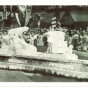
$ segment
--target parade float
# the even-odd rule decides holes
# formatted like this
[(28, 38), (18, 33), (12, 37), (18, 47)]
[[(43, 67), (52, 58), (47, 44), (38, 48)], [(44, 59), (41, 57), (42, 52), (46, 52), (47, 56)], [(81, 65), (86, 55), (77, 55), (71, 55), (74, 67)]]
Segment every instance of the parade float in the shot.
[[(2, 44), (0, 50), (0, 67), (1, 69), (16, 70), (25, 71), (34, 72), (34, 71), (38, 72), (42, 72), (48, 74), (53, 74), (60, 75), (68, 77), (72, 77), (80, 79), (88, 79), (88, 61), (86, 60), (79, 60), (77, 55), (73, 54), (72, 51), (72, 46), (67, 47), (67, 43), (64, 39), (65, 34), (63, 32), (59, 31), (54, 31), (53, 34), (53, 38), (52, 53), (47, 53), (37, 52), (37, 48), (34, 46), (26, 43), (24, 40), (22, 35), (23, 33), (24, 32), (28, 30), (28, 27), (17, 27), (19, 28), (10, 29), (7, 35), (2, 37)], [(29, 20), (30, 19), (26, 17), (29, 17), (30, 11), (28, 14), (26, 10), (27, 15), (26, 13), (25, 26), (26, 26)], [(21, 26), (20, 19), (19, 21), (18, 13), (15, 13), (16, 18), (19, 25)], [(25, 15), (24, 13), (25, 9), (23, 9), (20, 7), (18, 8), (23, 10), (22, 11), (23, 15)]]
[[(33, 72), (35, 71), (40, 72), (52, 74), (62, 75), (64, 76), (77, 78), (88, 79), (88, 61), (84, 60), (79, 60), (77, 56), (78, 55), (73, 54), (72, 51), (72, 46), (67, 47), (67, 50), (65, 45), (64, 43), (60, 44), (62, 42), (64, 42), (63, 35), (61, 37), (61, 33), (60, 31), (54, 32), (55, 36), (56, 36), (56, 33), (58, 33), (58, 38), (59, 36), (62, 41), (60, 41), (60, 43), (56, 41), (54, 46), (54, 43), (53, 46), (54, 48), (53, 53), (51, 54), (47, 53), (37, 52), (37, 48), (34, 46), (26, 43), (22, 37), (22, 34), (23, 32), (28, 30), (28, 27), (20, 27), (18, 28), (17, 28), (9, 30), (8, 35), (3, 37), (2, 38), (2, 46), (0, 50), (0, 68), (4, 69), (17, 70)], [(57, 46), (56, 45), (57, 43), (61, 45)], [(59, 49), (54, 49), (56, 48), (58, 48)], [(53, 38), (57, 39), (56, 38), (56, 37)], [(63, 53), (62, 51), (63, 49)], [(65, 47), (62, 47), (63, 46)]]

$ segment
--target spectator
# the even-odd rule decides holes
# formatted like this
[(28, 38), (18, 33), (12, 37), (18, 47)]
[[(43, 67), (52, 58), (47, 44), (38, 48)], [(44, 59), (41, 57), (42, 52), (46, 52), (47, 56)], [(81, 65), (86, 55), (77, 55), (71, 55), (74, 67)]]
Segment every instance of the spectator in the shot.
[(73, 46), (73, 49), (76, 50), (77, 50), (78, 42), (78, 34), (76, 34), (78, 33), (74, 34), (72, 42)]

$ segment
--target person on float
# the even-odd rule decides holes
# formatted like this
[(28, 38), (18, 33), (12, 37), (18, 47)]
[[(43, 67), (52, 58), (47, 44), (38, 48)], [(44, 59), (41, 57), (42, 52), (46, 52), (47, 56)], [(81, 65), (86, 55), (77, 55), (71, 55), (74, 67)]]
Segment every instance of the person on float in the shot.
[(47, 44), (47, 35), (44, 34), (48, 31), (46, 30), (44, 30), (43, 37), (44, 35), (43, 40), (44, 46), (47, 46), (48, 42)]
[(54, 40), (53, 39), (53, 34), (54, 28), (50, 27), (48, 32), (46, 33), (47, 37), (48, 46), (47, 51), (47, 53), (52, 53), (52, 45)]
[[(34, 32), (33, 31), (30, 35), (30, 43), (31, 45), (35, 45), (35, 40), (37, 40), (37, 36), (39, 35)], [(37, 44), (36, 43), (36, 45), (37, 45)]]
[(30, 44), (33, 45), (34, 45), (34, 35), (33, 31), (30, 35)]

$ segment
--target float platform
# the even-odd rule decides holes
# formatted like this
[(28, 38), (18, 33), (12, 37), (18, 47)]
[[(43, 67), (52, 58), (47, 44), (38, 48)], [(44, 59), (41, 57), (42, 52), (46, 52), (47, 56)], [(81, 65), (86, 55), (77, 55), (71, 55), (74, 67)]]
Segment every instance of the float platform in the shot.
[(80, 79), (88, 79), (88, 61), (86, 60), (71, 60), (71, 59), (69, 60), (65, 59), (65, 55), (61, 54), (51, 54), (43, 53), (39, 52), (38, 54), (28, 56), (18, 55), (12, 55), (4, 54), (0, 54), (0, 68), (5, 69), (19, 70), (24, 71), (32, 71), (30, 72), (36, 71), (52, 74), (62, 75), (68, 77), (72, 77)]

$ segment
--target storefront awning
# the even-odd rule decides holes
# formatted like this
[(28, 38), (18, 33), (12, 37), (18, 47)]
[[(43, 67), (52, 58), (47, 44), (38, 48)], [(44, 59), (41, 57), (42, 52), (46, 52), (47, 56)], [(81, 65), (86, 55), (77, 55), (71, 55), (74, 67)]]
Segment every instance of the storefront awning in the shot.
[(66, 12), (60, 20), (61, 24), (71, 24), (77, 22), (88, 22), (88, 11), (68, 11), (70, 12)]

